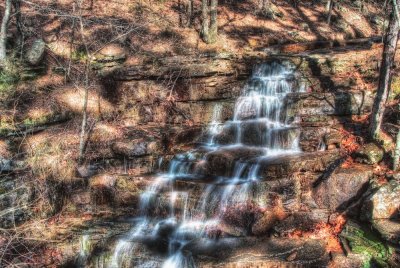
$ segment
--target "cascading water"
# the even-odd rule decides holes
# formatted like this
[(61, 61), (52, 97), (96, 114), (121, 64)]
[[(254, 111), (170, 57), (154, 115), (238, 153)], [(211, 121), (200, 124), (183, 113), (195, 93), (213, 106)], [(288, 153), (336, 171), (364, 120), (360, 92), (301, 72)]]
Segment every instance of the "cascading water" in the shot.
[[(252, 76), (243, 90), (242, 96), (236, 102), (233, 119), (224, 123), (220, 122), (222, 109), (221, 105), (215, 106), (212, 121), (208, 129), (208, 137), (204, 145), (197, 149), (182, 155), (177, 155), (170, 163), (169, 171), (165, 174), (160, 175), (147, 189), (141, 196), (140, 203), (140, 216), (130, 232), (122, 239), (118, 241), (112, 256), (111, 267), (149, 267), (153, 265), (145, 261), (132, 263), (131, 257), (135, 255), (136, 245), (155, 242), (164, 254), (165, 258), (162, 268), (195, 267), (195, 258), (191, 249), (199, 242), (214, 243), (210, 230), (219, 229), (227, 212), (233, 207), (244, 204), (256, 198), (251, 188), (259, 182), (259, 166), (260, 160), (284, 154), (291, 154), (299, 152), (298, 140), (299, 132), (286, 116), (283, 106), (285, 96), (292, 92), (301, 91), (291, 83), (294, 76), (292, 70), (277, 62), (259, 65), (255, 68)], [(227, 176), (216, 176), (212, 178), (205, 176), (201, 167), (208, 160), (206, 156), (212, 153), (218, 153), (226, 150), (257, 153), (247, 153), (247, 157), (238, 157)], [(202, 188), (200, 198), (195, 201), (190, 190), (182, 191), (177, 185), (177, 181), (189, 181), (200, 182)], [(155, 215), (164, 202), (168, 203), (164, 212)], [(169, 196), (162, 200), (161, 196)]]

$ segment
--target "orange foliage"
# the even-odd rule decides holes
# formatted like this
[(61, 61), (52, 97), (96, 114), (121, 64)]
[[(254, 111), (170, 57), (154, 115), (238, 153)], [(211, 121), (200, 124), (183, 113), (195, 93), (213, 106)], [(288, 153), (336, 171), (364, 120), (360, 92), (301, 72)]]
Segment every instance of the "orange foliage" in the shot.
[(288, 237), (293, 238), (302, 238), (319, 239), (323, 239), (326, 243), (326, 250), (329, 252), (342, 252), (342, 248), (340, 242), (337, 235), (341, 232), (346, 221), (345, 216), (340, 215), (334, 219), (331, 223), (319, 223), (315, 226), (314, 230), (305, 232), (300, 230), (296, 230), (288, 235)]
[(346, 154), (350, 154), (356, 151), (360, 146), (360, 145), (356, 136), (347, 131), (343, 129), (340, 130), (340, 131), (344, 137), (341, 142), (341, 147), (345, 152)]
[(353, 166), (354, 162), (353, 158), (349, 156), (348, 156), (344, 162), (342, 163), (341, 167), (344, 168), (349, 168)]
[(362, 123), (367, 123), (369, 119), (370, 114), (369, 116), (369, 114), (365, 114), (363, 115), (352, 115), (352, 117), (351, 117), (353, 122)]

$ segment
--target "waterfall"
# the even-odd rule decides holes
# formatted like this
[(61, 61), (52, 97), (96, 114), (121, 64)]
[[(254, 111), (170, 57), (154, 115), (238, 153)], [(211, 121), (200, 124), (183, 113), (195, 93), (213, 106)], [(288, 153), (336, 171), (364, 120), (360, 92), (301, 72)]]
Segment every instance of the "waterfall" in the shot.
[[(284, 154), (291, 154), (300, 152), (299, 145), (299, 132), (294, 123), (289, 121), (284, 110), (284, 102), (286, 95), (301, 90), (293, 84), (294, 75), (292, 70), (277, 62), (256, 66), (241, 95), (236, 101), (233, 118), (229, 121), (221, 122), (222, 105), (216, 105), (211, 119), (205, 144), (199, 148), (184, 154), (176, 155), (170, 162), (168, 172), (159, 176), (141, 195), (140, 202), (140, 217), (126, 236), (118, 241), (113, 252), (110, 267), (151, 266), (151, 263), (132, 264), (130, 257), (134, 256), (134, 252), (141, 243), (152, 241), (161, 245), (165, 243), (167, 247), (160, 250), (166, 255), (162, 267), (168, 268), (181, 267), (196, 267), (195, 258), (190, 249), (192, 244), (201, 241), (214, 242), (209, 230), (218, 229), (223, 222), (226, 214), (233, 207), (251, 202), (255, 194), (252, 188), (260, 182), (259, 173), (261, 159), (274, 157)], [(245, 155), (236, 160), (229, 175), (211, 177), (202, 173), (208, 160), (207, 156), (225, 152), (236, 154), (241, 152)], [(194, 200), (192, 191), (177, 189), (176, 181), (196, 181), (203, 180), (200, 197)], [(155, 211), (161, 207), (169, 212), (154, 216)], [(168, 196), (162, 200), (161, 196)], [(166, 206), (162, 203), (169, 202)]]

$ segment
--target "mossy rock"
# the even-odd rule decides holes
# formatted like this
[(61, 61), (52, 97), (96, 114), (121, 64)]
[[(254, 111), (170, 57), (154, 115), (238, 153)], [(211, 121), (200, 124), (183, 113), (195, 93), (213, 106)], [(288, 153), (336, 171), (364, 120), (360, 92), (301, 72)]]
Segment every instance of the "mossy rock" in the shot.
[(376, 235), (369, 230), (356, 223), (352, 221), (348, 221), (340, 235), (341, 238), (347, 240), (350, 247), (353, 253), (363, 255), (364, 259), (363, 267), (390, 267), (389, 263), (394, 250), (390, 247), (389, 247)]
[(32, 44), (26, 53), (25, 57), (27, 62), (31, 65), (37, 65), (43, 60), (45, 52), (46, 44), (42, 39), (36, 39)]
[(364, 145), (359, 149), (355, 152), (355, 156), (358, 163), (359, 162), (367, 164), (376, 164), (380, 162), (383, 158), (384, 154), (384, 150), (381, 147), (374, 143), (369, 143)]

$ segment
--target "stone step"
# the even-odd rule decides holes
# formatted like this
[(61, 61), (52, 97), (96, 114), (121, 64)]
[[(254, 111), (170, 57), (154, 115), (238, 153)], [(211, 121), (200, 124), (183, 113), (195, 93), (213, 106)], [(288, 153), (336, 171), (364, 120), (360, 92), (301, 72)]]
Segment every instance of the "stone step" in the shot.
[(272, 180), (287, 177), (295, 172), (322, 172), (331, 164), (340, 157), (339, 150), (321, 151), (306, 153), (296, 152), (298, 153), (286, 153), (267, 155), (268, 151), (255, 147), (234, 147), (228, 149), (222, 148), (205, 154), (203, 159), (197, 160), (193, 162), (193, 160), (184, 160), (179, 164), (187, 167), (184, 172), (181, 172), (179, 178), (184, 179), (187, 174), (197, 175), (199, 179), (207, 181), (215, 181), (227, 180), (227, 182), (233, 179), (249, 179), (251, 168), (257, 167), (257, 179), (266, 180)]
[[(326, 242), (322, 239), (286, 238), (267, 238), (245, 237), (240, 238), (229, 237), (225, 238), (206, 238), (194, 239), (185, 245), (182, 250), (184, 261), (196, 264), (196, 267), (249, 267), (248, 265), (260, 264), (256, 267), (326, 267), (330, 261), (329, 253), (326, 248)], [(108, 246), (105, 248), (105, 242), (94, 244), (91, 248), (98, 249), (86, 257), (85, 264), (89, 266), (95, 264), (101, 267), (109, 267), (111, 263), (116, 261), (124, 267), (136, 267), (139, 265), (149, 265), (149, 267), (161, 267), (167, 259), (166, 252), (168, 249), (168, 237), (164, 237), (165, 234), (160, 234), (160, 238), (156, 235), (142, 236), (131, 239), (125, 238), (126, 249), (116, 252), (115, 250), (119, 242), (112, 238), (108, 238)]]
[(291, 147), (294, 140), (299, 132), (296, 128), (288, 125), (272, 122), (267, 119), (263, 118), (264, 119), (239, 121), (227, 121), (220, 133), (213, 137), (213, 143), (220, 145), (225, 145), (239, 143), (250, 146), (260, 146), (269, 147), (278, 146), (282, 148), (288, 149)]
[[(140, 102), (133, 106), (125, 108), (123, 117), (125, 126), (133, 126), (137, 124), (159, 123), (177, 124), (189, 121), (196, 125), (200, 125), (212, 121), (215, 107), (220, 105), (221, 109), (221, 116), (217, 119), (221, 122), (232, 119), (235, 106), (236, 98), (232, 99), (224, 99), (201, 101), (177, 101), (168, 113), (166, 113), (165, 107), (157, 104), (144, 104)], [(290, 93), (285, 97), (283, 111), (287, 111), (283, 116), (290, 122), (301, 116), (312, 116), (314, 117), (323, 115), (340, 116), (349, 116), (355, 114), (363, 114), (370, 111), (373, 101), (373, 97), (368, 92), (360, 91), (343, 91), (341, 92), (313, 93), (306, 92), (302, 93)]]
[(260, 164), (259, 172), (259, 176), (264, 180), (275, 180), (289, 176), (296, 172), (323, 172), (328, 167), (336, 161), (341, 158), (339, 150), (332, 150), (330, 151), (322, 151), (307, 153), (300, 153), (292, 155), (285, 155), (274, 157), (269, 157), (265, 158), (258, 162), (254, 162)]
[[(284, 178), (295, 172), (320, 172), (340, 158), (340, 154), (339, 150), (334, 149), (326, 151), (283, 153), (267, 155), (268, 151), (258, 147), (234, 146), (226, 146), (209, 152), (203, 151), (196, 155), (196, 151), (189, 156), (182, 155), (178, 158), (174, 157), (167, 165), (168, 160), (165, 161), (164, 172), (171, 171), (171, 165), (174, 165), (169, 176), (174, 179), (201, 182), (210, 182), (224, 184), (231, 183), (234, 178), (238, 179), (238, 182), (249, 179), (251, 169), (257, 167), (257, 175), (254, 179), (269, 180), (276, 178)], [(194, 154), (196, 157), (191, 158)]]

